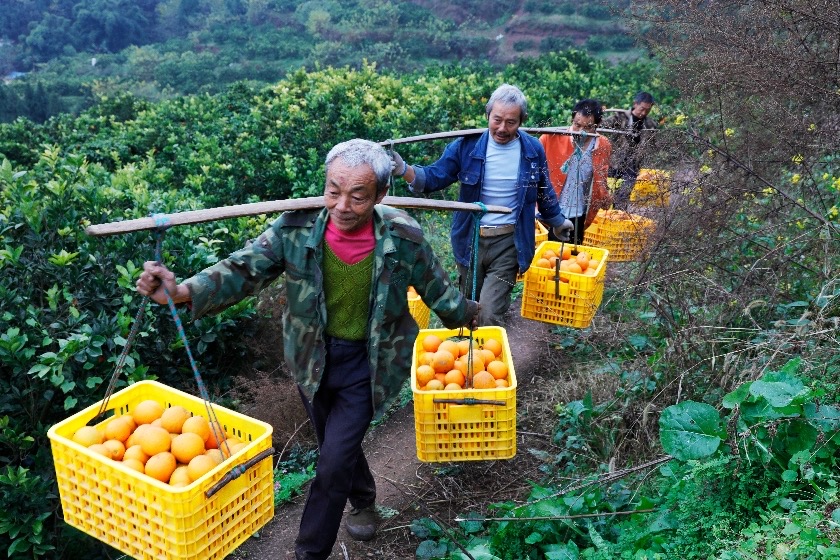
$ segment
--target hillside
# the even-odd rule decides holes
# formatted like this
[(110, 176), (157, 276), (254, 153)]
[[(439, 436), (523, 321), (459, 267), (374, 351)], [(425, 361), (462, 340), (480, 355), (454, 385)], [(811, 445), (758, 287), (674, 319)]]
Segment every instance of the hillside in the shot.
[(0, 18), (0, 75), (8, 77), (0, 87), (0, 122), (8, 122), (21, 115), (39, 122), (58, 112), (78, 112), (99, 97), (131, 92), (145, 99), (158, 100), (176, 95), (221, 91), (236, 80), (271, 84), (298, 68), (360, 66), (367, 60), (381, 68), (402, 72), (455, 63), (501, 67), (509, 61), (574, 47), (608, 60), (639, 58), (644, 52), (636, 48), (619, 14), (626, 1), (608, 2), (609, 6), (533, 0), (514, 2), (462, 2), (375, 0), (243, 3), (235, 1), (216, 3), (148, 0), (130, 5), (86, 0), (56, 2), (12, 0)]

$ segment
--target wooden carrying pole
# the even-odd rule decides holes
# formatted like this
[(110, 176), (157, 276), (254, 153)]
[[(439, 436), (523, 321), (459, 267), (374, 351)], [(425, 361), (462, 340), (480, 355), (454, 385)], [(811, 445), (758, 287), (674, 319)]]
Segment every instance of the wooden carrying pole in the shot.
[[(486, 132), (487, 128), (475, 128), (434, 133), (388, 140), (379, 142), (380, 146), (387, 147), (392, 145), (412, 143), (424, 141), (462, 137)], [(530, 134), (558, 134), (582, 136), (596, 136), (596, 134), (584, 132), (573, 132), (567, 127), (520, 127), (520, 129)], [(603, 128), (599, 128), (595, 131), (599, 133), (622, 134), (629, 134), (629, 132), (620, 130)]]
[[(274, 213), (287, 211), (316, 209), (324, 207), (324, 196), (297, 199), (269, 201), (168, 214), (88, 226), (85, 231), (91, 236), (104, 236), (170, 227), (170, 226), (192, 224), (239, 217)], [(507, 214), (513, 212), (509, 207), (489, 205), (482, 209), (478, 204), (422, 198), (386, 196), (381, 203), (389, 206), (451, 211), (455, 210), (477, 212), (498, 213)]]

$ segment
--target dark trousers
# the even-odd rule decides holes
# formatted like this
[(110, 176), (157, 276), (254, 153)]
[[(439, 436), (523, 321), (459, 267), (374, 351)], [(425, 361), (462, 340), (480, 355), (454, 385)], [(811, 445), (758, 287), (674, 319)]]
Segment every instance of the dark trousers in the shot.
[(373, 416), (370, 368), (367, 359), (366, 343), (328, 338), (325, 372), (312, 403), (301, 395), (305, 407), (315, 430), (319, 447), (319, 457), (302, 516), (295, 551), (298, 560), (324, 560), (328, 558), (335, 543), (346, 503), (361, 509), (374, 504), (376, 495), (374, 479), (362, 450), (362, 442)]
[(614, 195), (613, 201), (613, 205), (615, 209), (627, 211), (628, 206), (631, 194), (636, 182), (639, 171), (639, 168), (628, 167), (622, 170), (613, 172), (611, 171), (610, 176), (621, 179), (621, 183)]
[[(476, 299), (480, 303), (479, 326), (503, 326), (505, 316), (511, 304), (511, 295), (519, 268), (516, 247), (513, 233), (495, 237), (480, 237), (479, 242), (476, 276)], [(473, 277), (473, 270), (458, 263), (460, 290), (472, 299)]]

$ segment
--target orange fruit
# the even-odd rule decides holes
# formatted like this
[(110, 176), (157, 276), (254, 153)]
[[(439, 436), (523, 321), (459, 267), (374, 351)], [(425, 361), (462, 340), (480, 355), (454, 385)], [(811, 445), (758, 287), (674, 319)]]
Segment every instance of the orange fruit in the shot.
[(433, 334), (427, 334), (423, 339), (421, 344), (424, 350), (428, 352), (436, 352), (439, 346), (442, 341), (439, 337)]
[(502, 343), (495, 339), (487, 339), (482, 346), (483, 349), (489, 350), (493, 353), (495, 357), (500, 357), (503, 348)]
[(580, 274), (583, 271), (581, 266), (576, 262), (570, 262), (568, 266), (567, 265), (567, 270), (568, 272)]
[(552, 258), (556, 258), (556, 252), (551, 249), (547, 249), (542, 253), (541, 258), (543, 258), (550, 261)]
[(549, 268), (554, 269), (556, 268), (556, 265), (557, 261), (562, 260), (557, 257), (558, 256), (554, 256), (549, 259), (548, 258), (549, 264)]
[(226, 439), (226, 434), (223, 427), (218, 421), (212, 421), (208, 423), (211, 433), (205, 444), (205, 449), (217, 449), (219, 446), (219, 442)]
[(112, 459), (112, 454), (111, 450), (103, 443), (96, 443), (89, 446), (88, 449), (90, 452), (98, 454), (103, 456), (109, 459)]
[(586, 251), (582, 251), (577, 254), (576, 259), (577, 263), (584, 269), (584, 263), (588, 264), (592, 256)]
[(444, 382), (447, 387), (451, 384), (456, 384), (459, 388), (463, 388), (465, 381), (465, 375), (460, 370), (456, 369), (452, 369), (444, 375)]
[(171, 452), (175, 457), (179, 463), (189, 463), (191, 459), (206, 452), (204, 441), (198, 433), (186, 432), (177, 435), (172, 441), (171, 448)]
[(439, 346), (438, 351), (444, 350), (448, 351), (453, 355), (453, 359), (458, 357), (460, 354), (459, 348), (457, 342), (447, 339), (443, 340)]
[(145, 467), (143, 463), (136, 459), (123, 459), (122, 465), (130, 469), (141, 473), (145, 473)]
[(506, 379), (508, 375), (508, 367), (506, 363), (499, 360), (495, 360), (488, 363), (486, 367), (487, 371), (496, 379)]
[(169, 433), (161, 427), (154, 426), (150, 426), (143, 431), (139, 439), (139, 443), (143, 451), (150, 457), (160, 453), (169, 451), (172, 441)]
[(446, 385), (445, 384), (444, 390), (449, 391), (453, 391), (462, 390), (463, 388), (462, 386), (458, 384), (453, 382)]
[(128, 438), (125, 443), (126, 447), (129, 448), (133, 446), (138, 445), (142, 437), (142, 435), (152, 424), (142, 424), (137, 427)]
[(123, 460), (126, 449), (124, 445), (121, 441), (114, 439), (110, 439), (105, 441), (102, 445), (108, 448), (111, 454), (111, 458), (116, 461), (121, 461)]
[(601, 262), (597, 259), (590, 259), (589, 263), (588, 264), (588, 269), (597, 269)]
[(190, 480), (194, 482), (196, 480), (217, 466), (216, 460), (207, 455), (202, 454), (193, 458), (189, 463), (187, 467), (187, 471), (189, 475)]
[(72, 441), (85, 447), (89, 447), (95, 444), (101, 444), (105, 439), (103, 432), (92, 426), (83, 426), (74, 433), (72, 437)]
[(431, 365), (434, 356), (434, 352), (423, 351), (420, 355), (418, 359), (418, 365)]
[(496, 358), (496, 356), (491, 350), (487, 349), (480, 349), (480, 351), (482, 355), (484, 363), (486, 364), (492, 361)]
[(205, 443), (209, 438), (211, 433), (210, 430), (210, 426), (208, 420), (202, 416), (192, 416), (185, 421), (182, 426), (182, 433), (188, 433), (190, 432), (198, 434)]
[(444, 390), (444, 383), (438, 379), (434, 379), (429, 381), (423, 389), (429, 391), (434, 390)]
[(440, 373), (435, 372), (435, 379), (443, 383), (445, 379), (445, 373), (440, 372)]
[(568, 245), (565, 245), (563, 249), (561, 257), (564, 260), (571, 258), (572, 254), (572, 247)]
[(129, 421), (130, 417), (128, 416), (123, 416), (112, 419), (105, 427), (104, 432), (105, 439), (110, 440), (117, 440), (121, 442), (125, 442), (131, 434), (133, 430), (133, 424)]
[(147, 462), (150, 457), (148, 454), (143, 451), (141, 446), (138, 444), (127, 448), (124, 453), (123, 460), (124, 462), (130, 460), (135, 460), (143, 464)]
[(152, 400), (144, 400), (135, 407), (132, 413), (133, 418), (138, 425), (145, 424), (149, 424), (161, 417), (164, 411), (163, 406), (156, 401)]
[(452, 369), (453, 370), (455, 357), (449, 350), (439, 350), (434, 353), (432, 365), (433, 368), (436, 373), (445, 373)]
[(497, 388), (505, 388), (509, 387), (509, 383), (508, 383), (507, 379), (496, 379), (495, 382)]
[(226, 459), (226, 457), (223, 452), (219, 449), (208, 449), (204, 454), (214, 459), (218, 465)]
[(476, 372), (480, 371), (484, 369), (484, 354), (479, 350), (473, 350), (472, 352), (463, 358), (463, 360), (467, 366), (468, 371)]
[(415, 373), (418, 386), (421, 387), (425, 386), (430, 380), (434, 379), (435, 375), (435, 370), (429, 365), (422, 365), (417, 367)]
[(457, 343), (459, 351), (458, 356), (462, 356), (468, 353), (472, 349), (476, 347), (475, 341), (467, 338), (461, 340)]
[(540, 258), (536, 261), (535, 266), (542, 268), (550, 268), (551, 264), (549, 260), (544, 258)]
[(172, 473), (168, 481), (170, 485), (177, 485), (184, 482), (184, 485), (189, 485), (191, 482), (188, 472), (188, 467), (185, 465), (178, 465)]
[(237, 453), (249, 445), (248, 444), (247, 442), (240, 442), (230, 447), (232, 448), (231, 449), (231, 455), (233, 455)]
[(492, 388), (496, 388), (495, 379), (489, 372), (485, 371), (480, 371), (474, 375), (472, 380), (473, 388), (480, 389)]
[(145, 474), (162, 482), (168, 482), (177, 466), (177, 462), (175, 458), (171, 453), (164, 451), (151, 456), (145, 465), (144, 470)]
[(185, 408), (179, 405), (175, 405), (165, 410), (160, 417), (162, 427), (171, 433), (180, 434), (184, 423), (192, 414)]

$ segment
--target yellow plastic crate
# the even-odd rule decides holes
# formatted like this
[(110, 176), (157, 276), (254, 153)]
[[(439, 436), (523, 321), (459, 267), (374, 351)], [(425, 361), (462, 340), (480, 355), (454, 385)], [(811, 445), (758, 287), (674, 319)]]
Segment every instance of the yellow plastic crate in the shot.
[(419, 295), (413, 297), (409, 294), (408, 301), (409, 309), (410, 313), (415, 320), (420, 329), (424, 329), (428, 328), (430, 317), (430, 309), (423, 301)]
[[(244, 448), (188, 486), (172, 487), (95, 453), (72, 441), (73, 434), (97, 415), (101, 403), (97, 403), (53, 426), (48, 433), (51, 444), (64, 518), (67, 523), (138, 560), (187, 559), (223, 559), (274, 516), (273, 470), (270, 458), (272, 426), (214, 404), (215, 416), (225, 429), (248, 444)], [(114, 415), (96, 425), (101, 428), (115, 417), (127, 414), (143, 400), (154, 399), (166, 407), (181, 405), (194, 414), (207, 416), (205, 401), (153, 381), (142, 381), (113, 394), (107, 407)], [(239, 476), (232, 478), (248, 461), (256, 463)], [(226, 476), (233, 479), (220, 488), (217, 484)], [(205, 493), (215, 491), (210, 498)]]
[(471, 334), (478, 345), (491, 338), (503, 344), (501, 357), (508, 367), (508, 378), (509, 386), (504, 388), (425, 391), (417, 389), (416, 372), (419, 355), (423, 352), (422, 341), (426, 335), (434, 334), (443, 339), (455, 337), (462, 338), (470, 336), (468, 330), (431, 329), (421, 330), (415, 342), (411, 374), (416, 434), (417, 458), (424, 462), (447, 462), (508, 459), (516, 454), (516, 379), (506, 332), (502, 327), (489, 326), (479, 328)]
[(639, 173), (634, 187), (630, 196), (630, 202), (642, 206), (668, 206), (670, 201), (671, 175), (669, 171), (643, 168)]
[(543, 242), (548, 240), (548, 229), (539, 221), (535, 219), (535, 247), (537, 247)]
[(648, 244), (649, 237), (656, 227), (656, 221), (641, 216), (617, 210), (599, 210), (594, 222), (585, 230), (583, 244), (608, 249), (611, 262), (620, 262), (638, 260), (642, 255)]
[(604, 280), (609, 250), (597, 247), (582, 245), (576, 247), (577, 252), (586, 251), (592, 258), (600, 261), (594, 275), (590, 275), (561, 271), (559, 276), (569, 281), (555, 281), (555, 270), (535, 266), (536, 261), (547, 248), (559, 252), (562, 244), (558, 242), (546, 241), (537, 249), (534, 259), (525, 274), (524, 287), (522, 296), (521, 315), (529, 319), (576, 328), (585, 328), (589, 325), (603, 297)]

